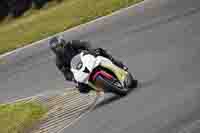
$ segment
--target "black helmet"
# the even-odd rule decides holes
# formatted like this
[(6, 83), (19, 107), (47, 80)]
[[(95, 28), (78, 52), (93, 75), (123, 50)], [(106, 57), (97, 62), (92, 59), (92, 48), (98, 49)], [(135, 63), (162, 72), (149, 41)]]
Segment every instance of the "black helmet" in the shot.
[(64, 48), (65, 44), (66, 44), (64, 39), (62, 37), (58, 38), (60, 37), (54, 37), (50, 39), (49, 44), (51, 49), (56, 55), (60, 55), (63, 54), (64, 50)]

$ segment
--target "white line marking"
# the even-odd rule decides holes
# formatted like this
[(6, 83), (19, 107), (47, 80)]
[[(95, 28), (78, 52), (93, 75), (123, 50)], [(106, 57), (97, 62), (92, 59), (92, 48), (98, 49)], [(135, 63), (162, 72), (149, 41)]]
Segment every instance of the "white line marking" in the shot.
[(134, 7), (142, 5), (148, 1), (149, 0), (145, 0), (143, 1), (128, 7), (124, 8), (123, 8), (112, 13), (108, 15), (104, 16), (101, 17), (96, 19), (83, 24), (77, 25), (79, 26), (74, 27), (62, 32), (56, 34), (51, 36), (35, 42), (31, 44), (25, 45), (25, 46), (14, 50), (3, 54), (1, 56), (0, 54), (0, 59), (4, 58), (5, 57), (18, 52), (27, 48), (29, 48), (41, 43), (44, 41), (46, 41), (53, 37), (60, 35), (58, 34), (62, 34), (66, 33), (65, 34), (69, 32), (75, 31), (81, 29), (81, 28), (91, 24), (98, 23), (96, 22), (103, 21), (105, 19), (109, 18), (109, 17), (117, 15), (127, 11), (128, 10)]
[[(44, 115), (41, 119), (41, 125), (32, 130), (32, 133), (37, 133), (44, 132), (53, 133), (54, 130), (58, 133), (57, 131), (63, 131), (60, 129), (64, 129), (64, 127), (68, 126), (77, 121), (86, 114), (90, 112), (94, 107), (98, 98), (96, 95), (78, 95), (74, 97), (74, 99), (69, 100), (71, 99), (66, 100), (66, 97), (70, 97), (71, 95), (69, 94), (74, 94), (75, 91), (79, 92), (76, 90), (73, 92), (65, 93), (65, 95), (60, 95), (60, 96), (56, 94), (54, 98), (54, 96), (52, 96), (52, 100), (55, 102), (53, 104), (54, 108), (50, 109), (49, 112)], [(48, 104), (48, 102), (52, 102), (48, 100), (46, 104)], [(61, 103), (62, 103), (62, 105), (58, 104)], [(51, 97), (50, 95), (49, 99)]]
[(83, 117), (93, 110), (95, 107), (99, 97), (96, 97), (96, 98), (91, 106), (88, 110), (89, 111), (87, 111), (81, 115), (76, 119), (64, 127), (58, 131), (57, 132), (57, 133), (61, 133), (64, 129), (70, 126), (75, 124)]

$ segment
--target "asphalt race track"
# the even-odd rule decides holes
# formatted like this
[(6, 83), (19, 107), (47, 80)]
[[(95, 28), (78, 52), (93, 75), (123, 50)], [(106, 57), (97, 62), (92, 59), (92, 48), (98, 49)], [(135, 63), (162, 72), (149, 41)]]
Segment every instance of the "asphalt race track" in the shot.
[[(125, 62), (129, 66), (130, 70), (142, 83), (141, 87), (134, 91), (126, 97), (121, 99), (115, 98), (106, 101), (100, 105), (92, 112), (87, 116), (82, 119), (77, 124), (65, 129), (64, 133), (187, 133), (179, 131), (181, 128), (186, 127), (193, 122), (200, 119), (200, 63), (200, 0), (147, 0), (146, 2), (114, 16), (108, 18), (94, 24), (88, 25), (76, 32), (69, 32), (65, 34), (66, 39), (79, 39), (90, 40), (97, 47), (104, 47), (110, 50), (113, 55), (118, 57)], [(32, 47), (4, 58), (5, 62), (0, 65), (0, 102), (6, 101), (18, 97), (22, 97), (34, 95), (40, 92), (73, 86), (71, 83), (64, 82), (64, 78), (56, 69), (52, 55), (45, 44)], [(191, 132), (192, 133), (199, 133), (200, 130)]]

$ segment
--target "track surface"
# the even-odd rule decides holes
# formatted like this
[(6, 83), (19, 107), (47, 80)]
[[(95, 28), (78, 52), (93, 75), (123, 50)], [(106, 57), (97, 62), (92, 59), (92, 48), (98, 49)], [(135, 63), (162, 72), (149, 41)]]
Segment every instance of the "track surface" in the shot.
[[(199, 111), (200, 109), (200, 70), (200, 30), (199, 26), (200, 22), (200, 0), (149, 0), (144, 3), (118, 15), (109, 18), (100, 23), (90, 25), (85, 28), (81, 28), (79, 32), (66, 33), (66, 39), (83, 39), (90, 40), (96, 46), (108, 48), (113, 54), (125, 61), (128, 65), (131, 72), (135, 74), (138, 79), (143, 81), (142, 87), (134, 91), (125, 98), (112, 100), (107, 100), (104, 105), (91, 112), (90, 115), (84, 118), (77, 124), (66, 129), (64, 132), (69, 133), (130, 133), (179, 133), (179, 129), (196, 119), (200, 119)], [(20, 96), (30, 96), (45, 91), (71, 86), (73, 84), (65, 83), (60, 73), (56, 70), (51, 53), (46, 49), (48, 45), (40, 45), (5, 58), (6, 64), (0, 64), (0, 102)]]

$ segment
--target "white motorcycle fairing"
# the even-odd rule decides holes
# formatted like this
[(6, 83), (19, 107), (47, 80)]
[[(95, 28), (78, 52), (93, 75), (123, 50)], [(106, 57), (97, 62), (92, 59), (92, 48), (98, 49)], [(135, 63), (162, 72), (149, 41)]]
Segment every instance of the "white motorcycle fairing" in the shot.
[(78, 82), (88, 84), (89, 80), (90, 74), (93, 70), (95, 68), (101, 64), (101, 63), (112, 64), (113, 64), (110, 60), (104, 57), (100, 56), (98, 56), (96, 57), (90, 54), (86, 54), (83, 52), (81, 52), (81, 53), (75, 56), (71, 61), (71, 71), (73, 72), (75, 80)]

